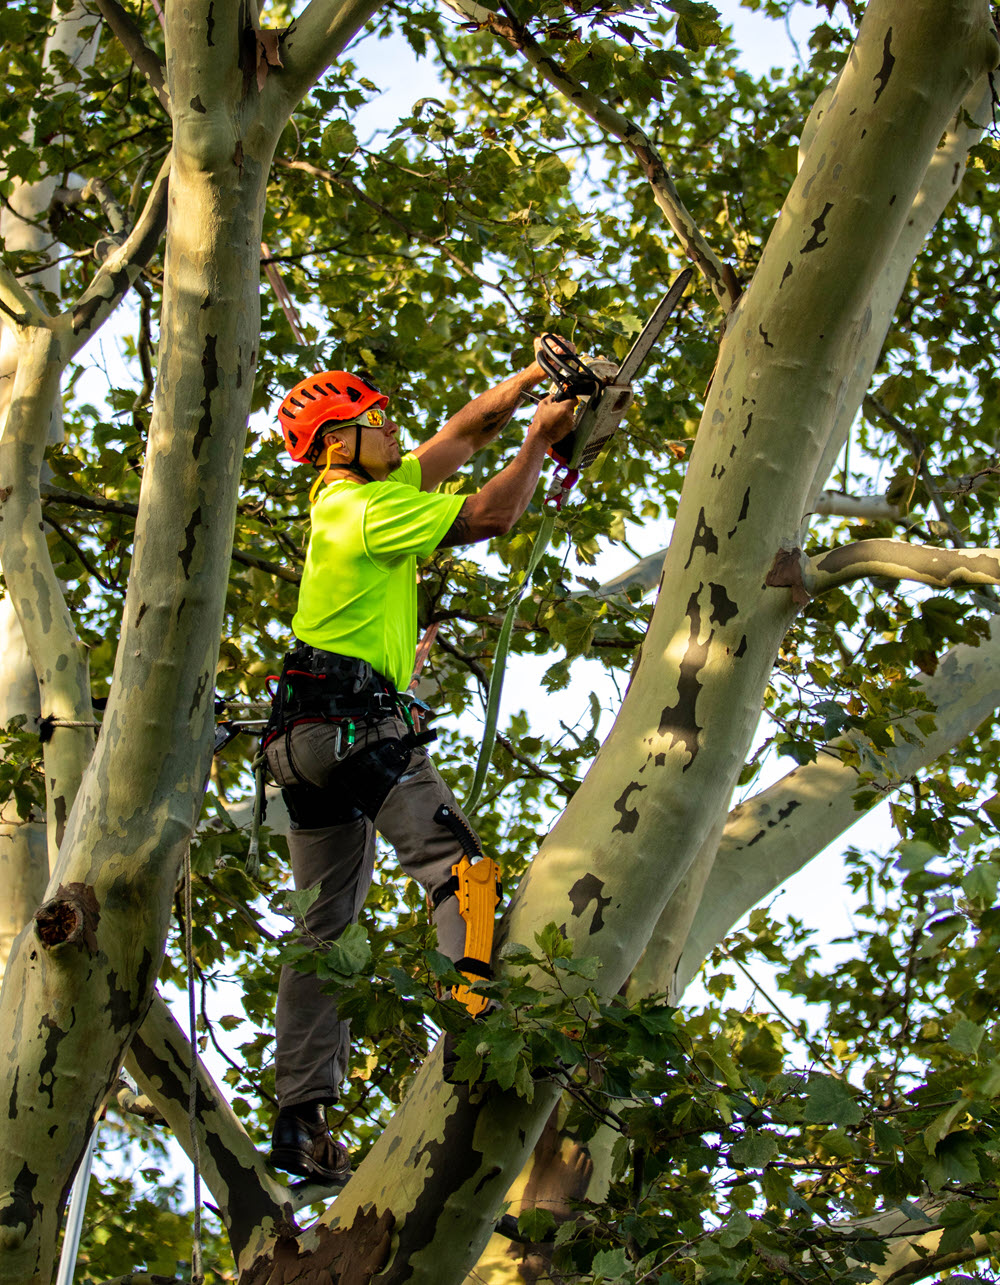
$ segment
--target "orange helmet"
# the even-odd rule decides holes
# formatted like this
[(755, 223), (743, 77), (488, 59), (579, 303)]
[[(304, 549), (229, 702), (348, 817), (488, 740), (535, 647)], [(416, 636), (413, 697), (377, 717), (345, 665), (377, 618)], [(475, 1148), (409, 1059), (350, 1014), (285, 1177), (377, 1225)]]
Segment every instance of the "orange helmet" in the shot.
[(341, 371), (332, 371), (311, 375), (301, 381), (285, 396), (278, 410), (278, 416), (287, 449), (293, 460), (318, 464), (321, 447), (321, 430), (328, 425), (355, 420), (373, 405), (384, 409), (390, 399), (381, 393), (363, 376)]

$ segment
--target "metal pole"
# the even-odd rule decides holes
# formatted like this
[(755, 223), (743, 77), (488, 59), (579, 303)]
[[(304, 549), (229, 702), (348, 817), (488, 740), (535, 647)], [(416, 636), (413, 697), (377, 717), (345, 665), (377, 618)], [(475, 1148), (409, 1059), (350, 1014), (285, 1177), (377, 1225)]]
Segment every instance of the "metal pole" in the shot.
[(56, 1281), (56, 1285), (72, 1285), (82, 1231), (94, 1153), (100, 1126), (99, 1120), (95, 1125), (73, 1184)]

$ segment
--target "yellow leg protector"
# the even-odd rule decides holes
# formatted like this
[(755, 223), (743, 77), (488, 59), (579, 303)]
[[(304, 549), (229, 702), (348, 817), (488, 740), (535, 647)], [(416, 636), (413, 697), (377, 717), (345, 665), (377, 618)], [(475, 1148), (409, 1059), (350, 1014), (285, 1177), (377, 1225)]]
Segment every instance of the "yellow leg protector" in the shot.
[[(482, 857), (473, 864), (464, 854), (461, 861), (451, 868), (458, 885), (456, 894), (460, 913), (467, 924), (464, 954), (455, 966), (472, 982), (489, 977), (489, 965), (492, 949), (496, 908), (502, 898), (498, 864), (488, 857)], [(490, 1003), (486, 997), (472, 992), (468, 986), (456, 986), (453, 990), (454, 998), (464, 1005), (472, 1017), (478, 1017)]]

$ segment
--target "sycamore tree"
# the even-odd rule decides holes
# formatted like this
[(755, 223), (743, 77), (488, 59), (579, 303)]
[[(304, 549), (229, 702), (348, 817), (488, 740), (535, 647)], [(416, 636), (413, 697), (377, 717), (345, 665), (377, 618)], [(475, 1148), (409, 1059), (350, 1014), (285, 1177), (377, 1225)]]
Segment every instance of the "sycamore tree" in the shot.
[[(715, 8), (699, 3), (400, 6), (314, 0), (301, 7), (94, 4), (4, 9), (3, 224), (4, 424), (0, 447), (0, 554), (6, 599), (34, 673), (5, 704), (0, 872), (11, 892), (1, 1025), (0, 1274), (5, 1281), (49, 1280), (67, 1192), (98, 1114), (149, 1185), (122, 1173), (95, 1190), (81, 1268), (92, 1279), (167, 1272), (186, 1255), (175, 1198), (155, 1180), (164, 1129), (195, 1159), (221, 1223), (206, 1239), (210, 1272), (256, 1281), (553, 1280), (690, 1281), (921, 1280), (991, 1256), (1000, 1227), (997, 1182), (997, 934), (992, 772), (998, 684), (996, 478), (994, 15), (986, 0), (750, 3), (773, 17), (809, 7), (815, 28), (798, 66), (757, 80), (741, 69)], [(530, 353), (530, 336), (548, 327), (620, 358), (668, 281), (688, 261), (701, 273), (615, 447), (589, 469), (519, 607), (514, 652), (547, 660), (539, 696), (513, 691), (476, 823), (505, 869), (509, 898), (497, 944), (496, 1010), (475, 1025), (455, 1005), (418, 896), (384, 865), (360, 925), (333, 944), (283, 934), (303, 905), (286, 891), (280, 804), (272, 803), (262, 872), (244, 867), (252, 738), (240, 736), (212, 762), (215, 722), (257, 714), (287, 637), (308, 522), (307, 479), (283, 463), (266, 416), (277, 394), (312, 366), (369, 369), (417, 439)], [(357, 1151), (356, 1174), (340, 1195), (287, 1188), (264, 1164), (276, 969), (283, 958), (328, 979), (354, 1020), (357, 1061), (332, 1124)], [(543, 496), (490, 560), (450, 549), (422, 568), (420, 612), (435, 642), (420, 679), (444, 716), (481, 700), (501, 615), (543, 517)], [(748, 912), (886, 795), (901, 839), (894, 852), (851, 853), (859, 936), (831, 974), (802, 925)], [(359, 136), (353, 115), (380, 87), (356, 71), (350, 43), (394, 30), (441, 69), (442, 97), (420, 100), (389, 136)], [(781, 988), (818, 1006), (817, 1029), (798, 1028), (773, 998), (756, 1013), (727, 1006), (734, 972), (777, 961)], [(200, 1016), (193, 1047), (157, 989), (182, 979), (189, 935)], [(445, 717), (439, 761), (461, 795), (471, 780), (475, 745)], [(541, 698), (598, 674), (578, 720), (552, 731)], [(515, 432), (452, 486), (474, 487), (517, 445)], [(706, 958), (712, 1004), (695, 1011), (676, 1007)], [(625, 565), (659, 552), (603, 585), (592, 564), (615, 545)], [(125, 359), (108, 365), (97, 330), (113, 314)], [(227, 1064), (218, 1086), (194, 1055), (212, 1045)], [(49, 887), (38, 892), (39, 832), (48, 840)], [(207, 995), (234, 978), (224, 1016)], [(445, 1070), (442, 1031), (458, 1056)]]

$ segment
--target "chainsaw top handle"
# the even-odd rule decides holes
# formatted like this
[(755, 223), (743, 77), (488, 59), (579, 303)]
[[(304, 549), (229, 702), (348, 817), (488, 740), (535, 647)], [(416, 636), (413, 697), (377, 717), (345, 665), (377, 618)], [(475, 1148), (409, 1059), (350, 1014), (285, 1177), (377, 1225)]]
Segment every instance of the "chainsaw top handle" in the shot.
[(593, 397), (603, 386), (603, 381), (598, 378), (561, 336), (548, 332), (541, 336), (536, 358), (546, 375), (553, 380), (558, 390), (552, 399), (557, 402), (574, 397), (583, 399)]

